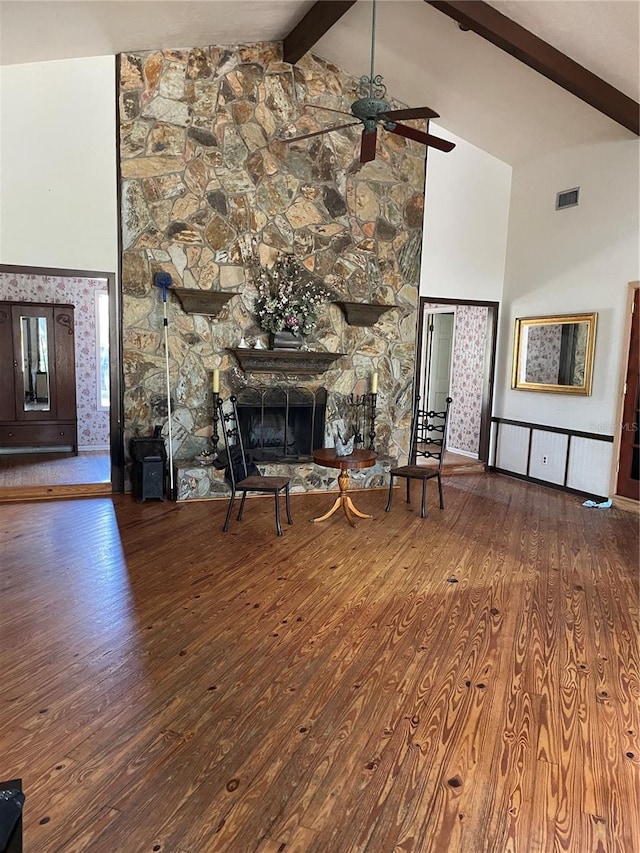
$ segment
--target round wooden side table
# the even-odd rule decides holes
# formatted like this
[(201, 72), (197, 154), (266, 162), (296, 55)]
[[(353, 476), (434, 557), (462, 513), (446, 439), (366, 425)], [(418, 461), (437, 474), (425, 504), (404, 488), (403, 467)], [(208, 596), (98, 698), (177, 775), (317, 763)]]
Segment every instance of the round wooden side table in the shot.
[(321, 522), (329, 518), (341, 507), (349, 523), (353, 528), (357, 525), (352, 515), (362, 518), (371, 518), (371, 515), (363, 513), (355, 507), (348, 493), (348, 489), (350, 477), (349, 471), (371, 467), (376, 463), (377, 455), (373, 450), (357, 449), (345, 456), (337, 455), (335, 448), (322, 448), (312, 452), (315, 463), (326, 467), (339, 468), (340, 472), (338, 478), (339, 494), (330, 510), (323, 515), (312, 520), (316, 522)]

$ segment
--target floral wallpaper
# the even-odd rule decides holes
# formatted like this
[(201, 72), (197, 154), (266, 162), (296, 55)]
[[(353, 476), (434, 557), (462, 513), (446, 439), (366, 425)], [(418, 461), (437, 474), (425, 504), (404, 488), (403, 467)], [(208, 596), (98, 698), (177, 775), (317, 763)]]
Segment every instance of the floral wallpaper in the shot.
[(109, 410), (97, 410), (96, 324), (95, 292), (107, 290), (107, 281), (103, 279), (60, 277), (26, 274), (0, 273), (0, 301), (59, 303), (74, 304), (76, 388), (78, 424), (78, 443), (80, 449), (105, 448), (109, 447)]
[(586, 350), (588, 331), (588, 324), (583, 322), (574, 324), (568, 323), (547, 323), (533, 324), (526, 327), (525, 381), (538, 384), (553, 385), (557, 384), (578, 386), (583, 384), (586, 359)]
[[(457, 305), (455, 311), (454, 342), (452, 356), (452, 376), (450, 394), (452, 401), (450, 413), (447, 446), (452, 450), (458, 450), (476, 455), (479, 450), (480, 428), (488, 313), (488, 308), (481, 306)], [(442, 307), (451, 310), (452, 306), (434, 303), (424, 306), (428, 308)]]
[(452, 387), (451, 392), (453, 413), (449, 430), (448, 445), (452, 448), (475, 454), (479, 451), (480, 428), (488, 311), (487, 307), (460, 305), (456, 311), (454, 346), (452, 361)]
[(559, 380), (560, 357), (562, 328), (560, 324), (530, 325), (527, 330), (526, 369), (525, 381), (530, 383), (551, 384), (557, 384)]

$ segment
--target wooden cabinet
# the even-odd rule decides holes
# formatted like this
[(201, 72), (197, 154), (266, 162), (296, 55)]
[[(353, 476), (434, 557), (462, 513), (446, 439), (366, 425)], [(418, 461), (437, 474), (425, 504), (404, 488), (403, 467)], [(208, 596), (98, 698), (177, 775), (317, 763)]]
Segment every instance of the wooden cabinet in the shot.
[(47, 448), (77, 452), (77, 425), (74, 334), (74, 306), (65, 304), (0, 302), (0, 425), (0, 448), (22, 448), (26, 451)]

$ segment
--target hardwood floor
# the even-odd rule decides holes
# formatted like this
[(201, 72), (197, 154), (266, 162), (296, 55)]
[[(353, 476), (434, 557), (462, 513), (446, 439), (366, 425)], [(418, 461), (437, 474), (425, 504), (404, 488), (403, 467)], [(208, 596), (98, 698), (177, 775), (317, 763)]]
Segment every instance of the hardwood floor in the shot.
[(25, 853), (393, 853), (556, 853), (630, 853), (640, 848), (639, 780), (638, 518), (619, 509), (586, 509), (577, 497), (496, 475), (445, 478), (445, 511), (437, 509), (437, 489), (430, 490), (427, 519), (420, 519), (418, 493), (410, 509), (399, 492), (388, 514), (385, 490), (359, 492), (358, 505), (375, 516), (351, 530), (340, 513), (321, 525), (309, 521), (328, 507), (333, 495), (293, 495), (294, 525), (275, 537), (271, 499), (250, 498), (243, 519), (221, 534), (226, 502), (136, 504), (131, 497), (1, 505), (2, 565), (0, 570), (2, 675), (0, 731), (0, 778), (22, 777), (27, 799), (24, 818)]
[(0, 502), (49, 498), (111, 494), (111, 463), (109, 451), (80, 451), (77, 455), (70, 453), (46, 453), (0, 454)]

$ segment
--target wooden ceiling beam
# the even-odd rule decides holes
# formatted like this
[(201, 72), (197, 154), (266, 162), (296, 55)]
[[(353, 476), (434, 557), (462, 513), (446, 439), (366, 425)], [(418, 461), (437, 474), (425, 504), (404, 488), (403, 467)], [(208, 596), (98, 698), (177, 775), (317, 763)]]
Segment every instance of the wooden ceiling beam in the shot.
[(318, 0), (290, 33), (283, 39), (283, 60), (288, 63), (294, 64), (319, 41), (322, 36), (337, 22), (357, 0)]
[(424, 0), (430, 5), (457, 21), (462, 27), (471, 30), (506, 52), (637, 135), (640, 135), (640, 104), (586, 69), (555, 48), (481, 0), (450, 0)]

